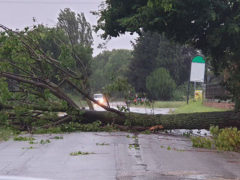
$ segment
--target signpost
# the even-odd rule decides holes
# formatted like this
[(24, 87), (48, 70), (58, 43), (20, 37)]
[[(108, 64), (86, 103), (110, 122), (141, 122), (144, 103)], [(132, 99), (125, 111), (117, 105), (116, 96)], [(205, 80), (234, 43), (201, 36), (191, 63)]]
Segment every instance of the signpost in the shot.
[(189, 100), (189, 96), (190, 82), (194, 82), (194, 92), (196, 89), (196, 82), (200, 82), (202, 83), (204, 82), (205, 68), (205, 61), (202, 56), (198, 56), (194, 57), (191, 64), (191, 68), (190, 79), (188, 85), (187, 103), (188, 105)]

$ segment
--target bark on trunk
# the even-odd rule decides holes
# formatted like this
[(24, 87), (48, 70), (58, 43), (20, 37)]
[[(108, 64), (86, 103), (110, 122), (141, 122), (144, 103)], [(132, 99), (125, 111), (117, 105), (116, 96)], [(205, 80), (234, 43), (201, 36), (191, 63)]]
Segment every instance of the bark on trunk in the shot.
[(109, 112), (89, 111), (85, 111), (82, 115), (81, 122), (88, 123), (94, 122), (94, 121), (98, 120), (104, 123), (108, 124), (114, 123), (120, 125), (124, 125), (129, 124), (132, 126), (139, 126), (150, 127), (156, 125), (162, 125), (166, 129), (208, 129), (212, 125), (219, 126), (220, 128), (229, 127), (236, 127), (240, 130), (240, 112), (234, 112), (230, 111), (224, 112), (211, 112), (203, 113), (181, 114), (157, 115), (152, 115), (132, 113), (126, 113), (125, 116), (119, 116), (113, 113)]
[(92, 103), (89, 99), (85, 98), (86, 101), (90, 110), (94, 110), (93, 104)]

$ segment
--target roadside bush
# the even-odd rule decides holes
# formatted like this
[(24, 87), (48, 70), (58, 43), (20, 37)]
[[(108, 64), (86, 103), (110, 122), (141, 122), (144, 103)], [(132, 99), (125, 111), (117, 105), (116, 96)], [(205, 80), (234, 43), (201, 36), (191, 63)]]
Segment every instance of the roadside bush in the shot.
[(192, 143), (193, 143), (193, 147), (204, 148), (215, 148), (218, 150), (229, 151), (233, 151), (240, 152), (240, 130), (239, 130), (236, 128), (229, 128), (219, 129), (219, 127), (217, 125), (216, 127), (212, 126), (211, 128), (210, 126), (210, 132), (212, 136), (211, 138), (207, 137), (191, 137)]
[[(183, 83), (185, 84), (180, 85), (174, 90), (172, 100), (179, 101), (185, 101), (187, 98), (188, 82)], [(192, 83), (190, 85), (189, 97), (192, 98), (193, 98), (194, 92), (194, 87)]]
[(201, 148), (205, 148), (210, 149), (214, 147), (213, 144), (213, 142), (211, 138), (196, 137), (192, 137), (191, 139), (193, 144), (193, 147)]
[(210, 131), (213, 135), (213, 137), (215, 144), (216, 148), (220, 150), (229, 151), (240, 151), (240, 130), (239, 132), (237, 128), (230, 128), (220, 129), (217, 127), (212, 127), (211, 126)]
[(155, 99), (168, 100), (172, 98), (173, 94), (173, 90), (174, 91), (176, 87), (176, 83), (175, 82), (171, 77), (169, 72), (164, 68), (159, 68), (152, 72), (146, 79), (146, 85), (147, 89), (154, 100)]

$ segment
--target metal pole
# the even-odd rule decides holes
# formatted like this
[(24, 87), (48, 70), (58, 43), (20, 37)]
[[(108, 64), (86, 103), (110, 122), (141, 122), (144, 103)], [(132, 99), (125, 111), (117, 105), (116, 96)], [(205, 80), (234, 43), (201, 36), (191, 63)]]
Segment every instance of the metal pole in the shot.
[(188, 83), (187, 96), (187, 104), (189, 104), (189, 97), (190, 85), (190, 79)]
[(193, 93), (194, 97), (194, 101), (195, 100), (195, 96), (196, 88), (196, 82), (194, 80), (194, 95)]
[(194, 93), (195, 95), (196, 87), (196, 82), (194, 80)]

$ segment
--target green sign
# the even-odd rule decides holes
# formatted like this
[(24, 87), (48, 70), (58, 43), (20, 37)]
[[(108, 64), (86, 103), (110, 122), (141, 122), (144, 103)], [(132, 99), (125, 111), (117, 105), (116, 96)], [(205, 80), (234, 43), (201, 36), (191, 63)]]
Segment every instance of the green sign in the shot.
[(197, 56), (191, 61), (194, 63), (205, 63), (205, 59), (204, 61), (203, 57), (199, 56)]

